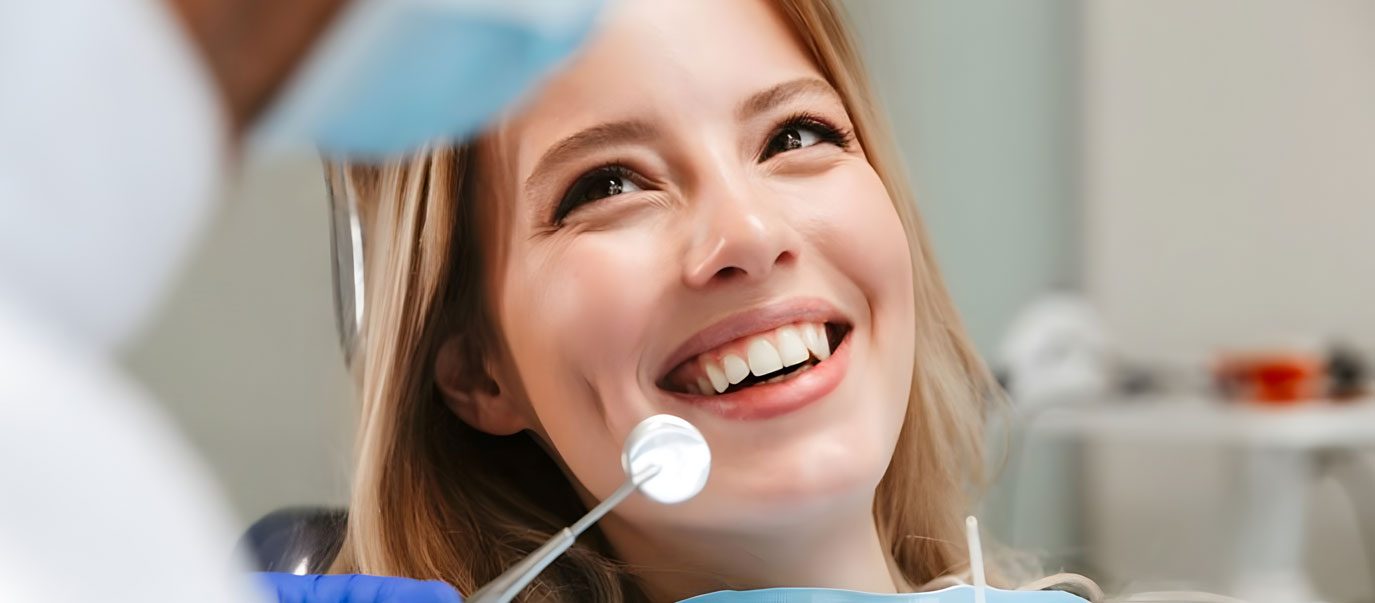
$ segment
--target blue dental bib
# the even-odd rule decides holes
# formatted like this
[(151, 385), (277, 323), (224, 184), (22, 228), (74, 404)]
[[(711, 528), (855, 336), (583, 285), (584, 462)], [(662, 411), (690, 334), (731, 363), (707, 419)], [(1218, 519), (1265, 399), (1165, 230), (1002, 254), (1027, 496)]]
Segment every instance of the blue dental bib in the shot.
[[(931, 592), (895, 594), (879, 594), (828, 588), (776, 588), (741, 591), (719, 591), (690, 598), (679, 603), (975, 603), (975, 587), (967, 585), (959, 585)], [(986, 603), (1086, 603), (1085, 599), (1064, 591), (1012, 591), (988, 587), (986, 591)]]

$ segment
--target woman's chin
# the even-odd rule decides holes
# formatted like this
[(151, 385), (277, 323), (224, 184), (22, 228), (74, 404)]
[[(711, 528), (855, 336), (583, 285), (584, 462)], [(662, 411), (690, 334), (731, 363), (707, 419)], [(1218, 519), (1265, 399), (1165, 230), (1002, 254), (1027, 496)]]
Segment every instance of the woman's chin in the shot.
[(706, 434), (713, 449), (713, 469), (703, 495), (729, 502), (731, 507), (756, 511), (765, 518), (790, 509), (801, 512), (838, 505), (859, 504), (866, 508), (891, 461), (906, 405), (881, 403), (897, 394), (882, 395), (855, 379), (842, 384), (823, 401), (784, 422), (761, 421), (751, 429), (712, 429)]
[(868, 443), (846, 447), (791, 447), (738, 458), (718, 458), (707, 487), (699, 497), (703, 507), (710, 507), (713, 521), (751, 526), (792, 524), (798, 518), (814, 518), (818, 515), (849, 509), (867, 514), (871, 508), (874, 492), (888, 465), (888, 454), (875, 439)]

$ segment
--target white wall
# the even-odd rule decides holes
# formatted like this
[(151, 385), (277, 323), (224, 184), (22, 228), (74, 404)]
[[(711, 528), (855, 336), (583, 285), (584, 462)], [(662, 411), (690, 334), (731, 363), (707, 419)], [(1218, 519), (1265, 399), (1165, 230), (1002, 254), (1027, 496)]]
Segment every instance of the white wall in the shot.
[(335, 335), (328, 250), (329, 232), (323, 182), (318, 161), (305, 157), (280, 162), (245, 165), (241, 185), (227, 197), (207, 240), (151, 330), (126, 356), (126, 364), (161, 400), (217, 474), (239, 514), (242, 526), (273, 509), (295, 504), (344, 504), (355, 406)]
[[(1085, 2), (1084, 161), (1085, 284), (1125, 352), (1134, 357), (1203, 357), (1220, 346), (1309, 340), (1336, 335), (1375, 350), (1375, 113), (1375, 3), (1363, 0), (1161, 0)], [(1233, 508), (1225, 488), (1236, 469), (1216, 450), (1114, 445), (1094, 449), (1094, 553), (1109, 574), (1143, 580), (1186, 579), (1217, 588), (1227, 568), (1225, 538)], [(1335, 601), (1371, 600), (1370, 581), (1350, 510), (1326, 483), (1314, 495), (1308, 562), (1326, 596)]]
[(1194, 353), (1224, 344), (1249, 343), (1260, 337), (1299, 338), (1340, 334), (1368, 347), (1375, 345), (1375, 176), (1375, 4), (1362, 0), (1293, 1), (1289, 0), (1149, 1), (1086, 2), (1086, 276), (1087, 288), (1126, 347), (1145, 353)]

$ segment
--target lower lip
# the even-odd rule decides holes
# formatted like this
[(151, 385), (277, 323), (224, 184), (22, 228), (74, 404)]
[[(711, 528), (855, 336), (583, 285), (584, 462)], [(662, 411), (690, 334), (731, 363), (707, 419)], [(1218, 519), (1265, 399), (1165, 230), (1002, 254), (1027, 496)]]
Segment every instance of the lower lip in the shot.
[(756, 385), (735, 392), (710, 396), (674, 393), (674, 397), (706, 411), (731, 420), (764, 420), (797, 411), (819, 400), (834, 390), (844, 377), (848, 367), (848, 352), (853, 332), (844, 339), (831, 356), (806, 371), (783, 381)]

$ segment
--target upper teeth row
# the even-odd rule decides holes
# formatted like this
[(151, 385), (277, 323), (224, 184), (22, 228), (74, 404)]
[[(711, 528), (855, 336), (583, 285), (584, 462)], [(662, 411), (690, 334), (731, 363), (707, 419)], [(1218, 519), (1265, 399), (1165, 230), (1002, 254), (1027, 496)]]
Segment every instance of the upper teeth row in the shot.
[(723, 393), (730, 385), (739, 383), (751, 374), (761, 376), (805, 362), (813, 356), (823, 361), (830, 356), (830, 346), (824, 323), (798, 323), (755, 335), (699, 356), (697, 362), (701, 369), (689, 383), (687, 388), (691, 393), (706, 395)]

